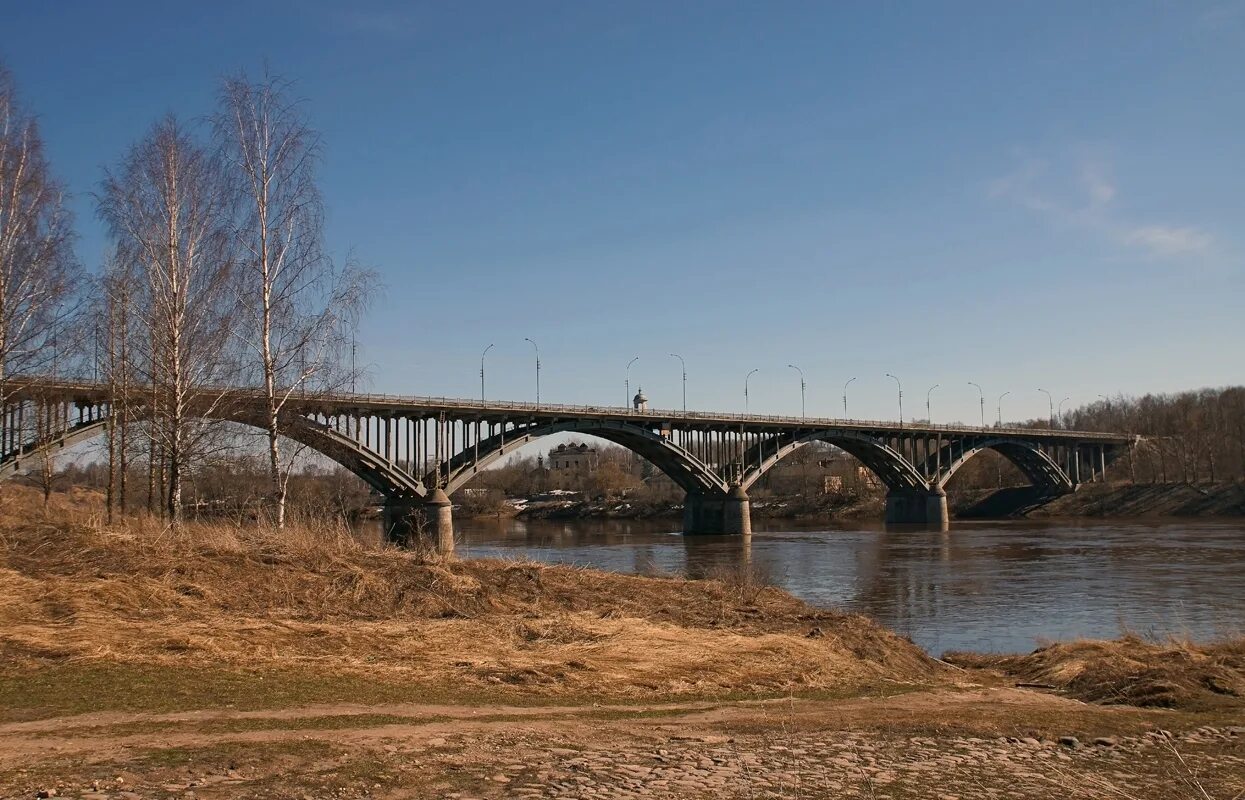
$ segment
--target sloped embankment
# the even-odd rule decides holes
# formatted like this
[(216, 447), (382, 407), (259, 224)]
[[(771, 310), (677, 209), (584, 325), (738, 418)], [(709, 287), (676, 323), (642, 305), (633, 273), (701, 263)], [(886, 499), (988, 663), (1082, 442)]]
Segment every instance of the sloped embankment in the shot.
[(997, 518), (1022, 516), (1034, 518), (1119, 517), (1245, 517), (1245, 483), (1188, 484), (1184, 483), (1164, 484), (1082, 484), (1075, 493), (1049, 494), (1028, 486), (988, 490), (953, 492), (949, 499), (954, 514), (960, 518)]
[(1146, 485), (1085, 484), (1074, 493), (1059, 497), (1035, 510), (1030, 516), (1066, 517), (1071, 516), (1173, 516), (1180, 517), (1245, 516), (1245, 483), (1194, 484), (1172, 483)]
[(476, 685), (547, 695), (668, 696), (823, 689), (936, 680), (940, 667), (910, 642), (864, 617), (815, 608), (742, 575), (721, 582), (637, 577), (566, 567), (499, 561), (445, 561), (409, 551), (366, 549), (344, 531), (298, 527), (279, 532), (192, 524), (176, 535), (152, 523), (108, 528), (64, 514), (43, 518), (5, 493), (0, 507), (0, 660), (11, 669), (58, 662), (103, 660), (176, 666), (309, 667), (411, 682), (412, 686), (464, 689)]

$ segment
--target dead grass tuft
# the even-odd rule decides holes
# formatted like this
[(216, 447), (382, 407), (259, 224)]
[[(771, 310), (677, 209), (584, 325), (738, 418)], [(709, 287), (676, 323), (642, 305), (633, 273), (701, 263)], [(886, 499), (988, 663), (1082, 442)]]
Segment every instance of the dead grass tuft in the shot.
[(1024, 682), (1049, 685), (1079, 699), (1092, 702), (1190, 710), (1208, 710), (1245, 705), (1245, 637), (1200, 645), (1182, 640), (1148, 641), (1132, 634), (1112, 641), (1077, 641), (1052, 644), (1025, 655), (982, 655), (954, 652), (943, 657), (957, 666), (997, 669)]
[(128, 520), (111, 528), (70, 502), (45, 514), (7, 486), (0, 495), (0, 659), (12, 665), (107, 660), (137, 664), (302, 667), (373, 675), (437, 688), (495, 684), (544, 694), (673, 695), (784, 691), (931, 681), (940, 667), (909, 642), (863, 617), (817, 609), (754, 579), (691, 581), (678, 578), (648, 578), (515, 561), (455, 561), (420, 552), (362, 545), (345, 527), (303, 521), (284, 530), (192, 522), (176, 533), (152, 519)]

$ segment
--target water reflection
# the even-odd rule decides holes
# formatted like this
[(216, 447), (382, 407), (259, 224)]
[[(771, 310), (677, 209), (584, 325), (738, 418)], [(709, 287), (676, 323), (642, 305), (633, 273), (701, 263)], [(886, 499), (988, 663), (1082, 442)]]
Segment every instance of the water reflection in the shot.
[(1245, 570), (1245, 522), (1005, 523), (957, 524), (950, 530), (891, 529), (869, 524), (830, 529), (796, 530), (790, 526), (758, 525), (750, 537), (683, 537), (671, 522), (583, 520), (562, 521), (458, 520), (459, 554), (464, 557), (523, 557), (645, 574), (682, 574), (697, 578), (745, 572), (775, 583), (816, 604), (869, 614), (935, 653), (953, 649), (1025, 651), (1044, 639), (1117, 636), (1123, 627), (1150, 635), (1176, 634), (1204, 638), (1245, 632)]
[(763, 567), (754, 573), (752, 554), (752, 533), (739, 536), (679, 536), (684, 552), (683, 574), (694, 579), (726, 577), (732, 575), (766, 578), (770, 575)]

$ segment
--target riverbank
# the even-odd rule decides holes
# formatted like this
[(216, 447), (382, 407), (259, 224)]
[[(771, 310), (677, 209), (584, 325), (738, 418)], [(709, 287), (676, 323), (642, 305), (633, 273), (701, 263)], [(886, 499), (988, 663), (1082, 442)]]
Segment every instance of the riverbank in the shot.
[[(628, 500), (599, 500), (585, 499), (568, 493), (562, 496), (511, 500), (506, 509), (485, 513), (480, 516), (512, 516), (530, 519), (682, 519), (683, 507), (681, 503), (664, 501)], [(750, 502), (753, 519), (857, 519), (883, 515), (885, 503), (884, 494), (880, 492), (870, 492), (804, 497), (785, 496), (775, 497), (758, 496)]]
[[(1073, 494), (1043, 495), (1026, 486), (979, 490), (950, 490), (949, 503), (953, 517), (968, 519), (1022, 517), (1043, 518), (1118, 517), (1122, 518), (1167, 517), (1245, 517), (1245, 484), (1232, 482), (1207, 484), (1084, 484)], [(502, 510), (501, 515), (532, 519), (682, 519), (681, 503), (628, 500), (611, 501), (585, 499), (570, 495), (520, 500)], [(755, 497), (751, 503), (753, 519), (794, 520), (834, 520), (879, 519), (884, 515), (885, 495), (880, 491), (806, 497)]]
[(962, 518), (998, 518), (1022, 516), (1036, 519), (1055, 518), (1111, 517), (1128, 518), (1197, 517), (1220, 517), (1233, 518), (1245, 516), (1245, 484), (1234, 482), (1199, 484), (1176, 483), (1158, 484), (1133, 484), (1127, 483), (1083, 484), (1074, 493), (1044, 496), (1027, 487), (1018, 487), (949, 493), (949, 501), (953, 514)]
[[(868, 618), (809, 606), (741, 568), (709, 580), (640, 577), (514, 561), (447, 561), (428, 553), (364, 547), (343, 528), (299, 525), (282, 532), (191, 524), (176, 535), (151, 521), (101, 526), (97, 509), (65, 499), (45, 515), (30, 496), (7, 489), (0, 497), (0, 797), (110, 797), (491, 797), (938, 797), (942, 795), (1040, 797), (1109, 785), (1155, 797), (1189, 797), (1181, 777), (1194, 771), (1217, 799), (1245, 789), (1240, 649), (1116, 650), (1099, 658), (1122, 668), (1083, 670), (1084, 652), (1048, 652), (1040, 663), (941, 663)], [(1202, 693), (1124, 695), (1136, 658), (1181, 671)]]

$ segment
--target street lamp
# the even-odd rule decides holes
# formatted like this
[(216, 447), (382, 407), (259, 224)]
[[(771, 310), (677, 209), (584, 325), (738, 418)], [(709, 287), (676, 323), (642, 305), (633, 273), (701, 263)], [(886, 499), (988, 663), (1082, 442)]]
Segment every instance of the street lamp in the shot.
[(930, 396), (931, 396), (933, 390), (939, 388), (939, 384), (934, 384), (927, 392), (927, 421), (932, 425), (932, 417)]
[(1062, 425), (1064, 419), (1062, 409), (1064, 403), (1070, 400), (1070, 397), (1064, 397), (1060, 402), (1057, 407), (1058, 411), (1058, 417)]
[(850, 384), (858, 378), (854, 377), (845, 382), (843, 392), (843, 397), (844, 417), (848, 418), (847, 389)]
[(680, 360), (682, 368), (682, 386), (683, 408), (684, 415), (687, 413), (686, 386), (687, 375), (685, 362), (682, 356), (678, 354), (671, 353), (670, 355)]
[(537, 408), (540, 404), (540, 373), (541, 365), (538, 345), (530, 337), (524, 337), (526, 341), (532, 344), (535, 350), (536, 401)]
[(625, 388), (626, 396), (624, 405), (629, 411), (631, 407), (631, 395), (629, 387), (629, 371), (631, 367), (640, 357), (636, 356), (628, 362), (625, 373)]
[(985, 429), (984, 414), (984, 392), (981, 386), (974, 382), (970, 381), (967, 384), (972, 385), (978, 389), (980, 398), (981, 427)]
[(487, 354), (495, 345), (491, 343), (483, 351), (481, 357), (480, 380), (481, 378), (481, 401), (485, 402), (485, 357)]
[(806, 384), (804, 374), (800, 368), (792, 364), (788, 364), (787, 366), (797, 371), (800, 375), (801, 410), (801, 415), (802, 419), (806, 419), (805, 408), (805, 394)]
[(898, 389), (899, 419), (900, 427), (903, 427), (904, 420), (902, 406), (902, 399), (903, 397), (902, 386), (899, 379), (891, 373), (886, 373), (886, 376), (891, 378), (896, 381)]
[(759, 371), (759, 368), (755, 368), (748, 373), (747, 374), (745, 380), (745, 412), (747, 415), (749, 408), (749, 392), (748, 383), (752, 375)]
[(1002, 419), (1001, 404), (1003, 399), (1012, 392), (1008, 391), (1000, 395), (998, 399), (998, 427), (1002, 427)]
[(1048, 402), (1050, 417), (1050, 422), (1049, 427), (1054, 428), (1054, 409), (1053, 398), (1050, 392), (1039, 387), (1037, 390), (1046, 394), (1048, 398)]

